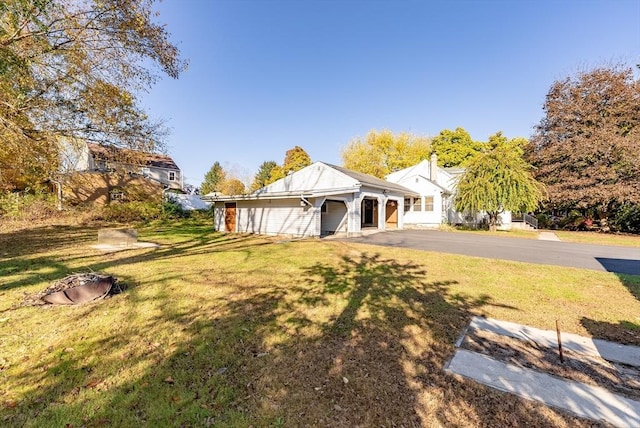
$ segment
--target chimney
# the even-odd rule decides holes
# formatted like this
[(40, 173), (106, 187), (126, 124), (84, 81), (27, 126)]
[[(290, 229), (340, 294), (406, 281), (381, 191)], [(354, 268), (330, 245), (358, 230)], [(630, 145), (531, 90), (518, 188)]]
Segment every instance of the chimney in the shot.
[(430, 162), (430, 177), (429, 177), (432, 182), (437, 182), (437, 155), (434, 151), (431, 155)]

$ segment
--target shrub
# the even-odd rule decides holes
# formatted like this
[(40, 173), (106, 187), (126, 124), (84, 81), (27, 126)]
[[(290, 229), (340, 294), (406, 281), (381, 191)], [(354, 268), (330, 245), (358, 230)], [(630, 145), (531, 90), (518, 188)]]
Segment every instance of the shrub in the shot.
[(611, 227), (618, 231), (634, 233), (640, 233), (640, 205), (636, 204), (629, 204), (620, 205), (610, 222)]
[(33, 194), (25, 193), (17, 193), (10, 192), (6, 193), (0, 193), (0, 216), (15, 220), (21, 220), (34, 221), (49, 218), (57, 212), (55, 196), (51, 194), (43, 193), (37, 193)]
[(544, 213), (540, 213), (536, 215), (536, 216), (538, 223), (538, 227), (541, 228), (547, 229), (551, 225), (551, 221), (550, 216)]
[(189, 218), (191, 213), (190, 211), (184, 209), (181, 205), (170, 198), (168, 198), (163, 202), (162, 209), (162, 214), (163, 218), (173, 219), (180, 218)]
[(152, 202), (130, 201), (132, 202), (118, 203), (113, 203), (108, 205), (103, 208), (103, 216), (106, 221), (126, 223), (144, 222), (160, 218), (162, 213), (160, 205)]

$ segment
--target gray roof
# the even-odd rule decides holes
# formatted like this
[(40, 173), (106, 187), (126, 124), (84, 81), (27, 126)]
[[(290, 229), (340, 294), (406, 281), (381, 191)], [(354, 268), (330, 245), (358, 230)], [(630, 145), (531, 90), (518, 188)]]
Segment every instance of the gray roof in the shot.
[(326, 165), (358, 181), (363, 185), (367, 185), (372, 187), (384, 189), (395, 190), (407, 194), (417, 194), (416, 192), (398, 184), (383, 180), (374, 176), (350, 170), (343, 167), (337, 166), (323, 162)]

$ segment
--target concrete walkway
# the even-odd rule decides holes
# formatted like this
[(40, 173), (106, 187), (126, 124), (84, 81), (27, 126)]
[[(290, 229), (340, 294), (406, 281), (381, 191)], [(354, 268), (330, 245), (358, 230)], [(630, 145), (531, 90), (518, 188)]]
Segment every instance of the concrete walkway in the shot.
[(539, 233), (538, 238), (539, 240), (550, 241), (560, 241), (560, 240), (556, 234), (552, 232), (551, 232), (544, 231)]
[[(519, 367), (496, 360), (486, 355), (462, 349), (458, 349), (444, 370), (470, 378), (491, 387), (514, 394), (527, 399), (539, 401), (547, 405), (565, 410), (582, 417), (600, 421), (606, 421), (618, 427), (640, 427), (640, 402), (613, 393), (604, 388), (564, 379), (531, 369)], [(640, 367), (640, 347), (630, 346), (589, 338), (563, 332), (562, 337), (563, 347), (586, 355), (599, 356), (607, 360)], [(494, 333), (534, 342), (542, 346), (557, 347), (556, 332), (498, 320), (475, 317), (456, 344), (456, 348), (460, 345), (467, 331), (474, 329), (479, 330), (488, 330)]]

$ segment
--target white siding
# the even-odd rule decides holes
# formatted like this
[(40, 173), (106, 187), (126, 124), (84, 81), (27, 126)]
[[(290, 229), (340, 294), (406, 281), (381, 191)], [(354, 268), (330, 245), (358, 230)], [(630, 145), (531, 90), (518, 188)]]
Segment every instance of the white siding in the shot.
[[(156, 167), (152, 166), (147, 166), (149, 167), (145, 167), (146, 171), (145, 175), (172, 188), (179, 189), (181, 188), (181, 182), (180, 171), (175, 170)], [(172, 171), (175, 175), (175, 179), (172, 181), (169, 180), (169, 175)]]
[[(415, 210), (413, 204), (409, 211), (405, 212), (404, 217), (404, 224), (408, 225), (434, 227), (441, 224), (443, 216), (442, 209), (442, 189), (431, 182), (422, 176), (406, 177), (398, 183), (422, 195), (420, 199), (420, 211)], [(433, 211), (426, 211), (425, 200), (428, 196), (433, 197)]]
[(273, 183), (257, 191), (258, 194), (265, 193), (270, 193), (298, 191), (302, 193), (306, 191), (312, 191), (319, 192), (325, 190), (331, 190), (347, 188), (355, 188), (358, 183), (358, 181), (339, 172), (321, 163), (315, 163), (299, 171)]
[(320, 209), (312, 206), (300, 206), (300, 199), (277, 199), (262, 201), (237, 201), (237, 231), (241, 233), (251, 233), (273, 235), (320, 236), (319, 219)]
[(326, 212), (321, 214), (321, 229), (322, 233), (329, 232), (337, 233), (340, 232), (347, 232), (347, 208), (345, 202), (327, 200), (325, 203), (326, 205)]
[(224, 221), (225, 217), (225, 212), (224, 203), (217, 202), (214, 207), (214, 229), (217, 231), (225, 231), (225, 225)]

